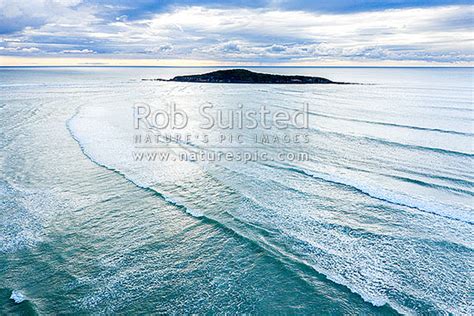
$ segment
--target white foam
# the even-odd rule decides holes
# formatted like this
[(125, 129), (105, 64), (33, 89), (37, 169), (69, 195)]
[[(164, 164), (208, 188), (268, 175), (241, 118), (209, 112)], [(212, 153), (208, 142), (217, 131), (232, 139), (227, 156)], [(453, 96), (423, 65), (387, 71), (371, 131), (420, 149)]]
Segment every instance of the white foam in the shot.
[[(203, 174), (202, 168), (192, 161), (176, 161), (177, 155), (176, 144), (171, 144), (169, 151), (170, 159), (163, 161), (134, 161), (133, 152), (140, 151), (133, 142), (134, 135), (144, 133), (134, 129), (130, 122), (133, 116), (132, 109), (128, 103), (120, 104), (114, 103), (79, 107), (75, 115), (68, 121), (67, 126), (72, 136), (79, 144), (84, 154), (97, 164), (119, 173), (138, 186), (156, 191), (168, 202), (182, 208), (189, 214), (195, 217), (201, 217), (205, 216), (200, 210), (187, 207), (179, 197), (160, 191), (159, 188), (167, 184), (183, 182)], [(158, 149), (151, 149), (155, 151), (161, 151)]]
[[(280, 232), (271, 241), (275, 246), (284, 245), (305, 259), (307, 263), (336, 283), (342, 284), (376, 306), (381, 306), (387, 303), (404, 313), (410, 312), (404, 306), (405, 302), (417, 298), (448, 310), (457, 311), (446, 307), (448, 301), (462, 302), (463, 289), (457, 288), (457, 296), (444, 292), (433, 294), (431, 288), (424, 290), (426, 286), (464, 277), (465, 265), (457, 248), (444, 249), (439, 236), (450, 242), (446, 236), (449, 227), (433, 235), (416, 231), (411, 227), (380, 225), (370, 217), (359, 220), (358, 216), (344, 220), (339, 217), (352, 214), (337, 213), (337, 204), (332, 204), (332, 191), (325, 192), (329, 202), (320, 207), (322, 201), (293, 193), (277, 186), (273, 186), (268, 181), (290, 181), (287, 173), (278, 173), (274, 170), (257, 170), (254, 165), (243, 172), (242, 165), (235, 166), (243, 175), (216, 172), (211, 175), (226, 186), (231, 187), (233, 193), (238, 192), (235, 204), (227, 203), (217, 184), (199, 180), (205, 179), (205, 173), (198, 164), (190, 162), (136, 162), (131, 159), (133, 133), (130, 104), (105, 103), (84, 106), (68, 124), (68, 128), (87, 156), (97, 163), (119, 173), (139, 186), (159, 190), (163, 198), (194, 216), (210, 216), (211, 207), (224, 209), (242, 222), (253, 223)], [(333, 191), (353, 198), (368, 196), (393, 204), (417, 209), (421, 211), (442, 215), (440, 223), (445, 224), (443, 216), (468, 222), (474, 221), (469, 210), (445, 203), (441, 196), (424, 194), (427, 189), (416, 195), (412, 191), (400, 190), (387, 179), (383, 182), (373, 175), (363, 176), (331, 169), (324, 164), (294, 167), (310, 176), (335, 184), (351, 187), (363, 194), (348, 194), (349, 190)], [(412, 218), (401, 212), (397, 214), (392, 223), (399, 223), (398, 219), (419, 220), (421, 224), (432, 224), (424, 218)], [(299, 181), (298, 186), (310, 186), (322, 181)], [(438, 251), (435, 255), (442, 256), (440, 260), (432, 255), (433, 251), (418, 252), (429, 247)], [(196, 104), (200, 93), (196, 92), (189, 104)], [(346, 200), (356, 208), (359, 201)], [(443, 260), (451, 263), (451, 267), (443, 266)], [(215, 204), (203, 202), (212, 199), (216, 200)], [(179, 100), (186, 100), (186, 95), (179, 95)], [(315, 193), (321, 187), (315, 186), (311, 193)], [(427, 273), (426, 261), (432, 263)], [(255, 180), (249, 179), (251, 173), (255, 173)], [(278, 179), (272, 178), (274, 174), (282, 175)], [(460, 306), (457, 310), (462, 311), (467, 306)], [(187, 198), (194, 193), (193, 200)], [(250, 90), (247, 95), (255, 95)], [(263, 182), (268, 175), (267, 182)]]
[(457, 205), (453, 206), (445, 203), (433, 201), (437, 197), (425, 196), (410, 196), (401, 191), (397, 192), (380, 186), (366, 178), (365, 183), (355, 180), (355, 177), (341, 177), (321, 172), (302, 170), (302, 172), (319, 179), (351, 187), (371, 197), (393, 204), (414, 208), (420, 211), (439, 215), (444, 217), (462, 221), (468, 223), (474, 223), (474, 215), (471, 208), (469, 206)]
[(15, 303), (19, 304), (26, 300), (27, 299), (25, 295), (19, 291), (17, 290), (13, 290), (11, 294), (10, 299), (14, 301)]
[(179, 207), (183, 207), (187, 213), (194, 217), (199, 218), (204, 217), (204, 214), (201, 212), (187, 207), (184, 203), (180, 202), (175, 199), (169, 198), (171, 197), (164, 196), (164, 198), (166, 201)]

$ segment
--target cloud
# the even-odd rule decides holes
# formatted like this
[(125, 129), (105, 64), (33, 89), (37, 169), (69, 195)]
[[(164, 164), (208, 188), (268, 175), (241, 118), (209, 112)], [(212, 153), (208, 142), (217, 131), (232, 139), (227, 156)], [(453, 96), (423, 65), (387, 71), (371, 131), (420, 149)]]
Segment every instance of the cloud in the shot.
[(56, 19), (58, 17), (71, 14), (74, 10), (73, 8), (81, 3), (81, 0), (17, 0), (13, 1), (5, 0), (0, 0), (0, 34), (6, 34), (20, 31), (27, 27), (38, 27)]
[(157, 47), (148, 48), (144, 51), (151, 53), (160, 54), (166, 54), (171, 52), (172, 50), (173, 52), (173, 46), (170, 44), (164, 44)]
[(84, 49), (80, 50), (76, 49), (71, 49), (73, 50), (65, 50), (61, 51), (61, 53), (68, 54), (91, 54), (96, 53), (95, 51), (88, 49)]
[(468, 0), (432, 0), (428, 1), (424, 0), (367, 0), (363, 1), (357, 0), (318, 1), (311, 0), (270, 0), (269, 5), (281, 10), (301, 10), (313, 12), (334, 13), (350, 13), (374, 11), (381, 11), (389, 9), (398, 9), (417, 8), (441, 6), (460, 5), (472, 4), (472, 1)]
[[(232, 10), (196, 7), (182, 8), (169, 13), (159, 14), (145, 21), (149, 32), (164, 34), (170, 38), (176, 38), (174, 46), (186, 48), (186, 40), (192, 38), (197, 48), (191, 49), (193, 56), (197, 58), (207, 56), (223, 59), (230, 58), (244, 60), (279, 60), (316, 59), (320, 60), (324, 57), (349, 60), (353, 59), (374, 60), (408, 60), (447, 61), (472, 60), (472, 36), (471, 27), (468, 21), (473, 12), (473, 6), (452, 6), (448, 7), (403, 9), (347, 14), (327, 14), (299, 11), (283, 11), (246, 9)], [(170, 26), (178, 20), (184, 32), (177, 32)], [(460, 22), (451, 26), (444, 23), (450, 19)], [(128, 25), (131, 29), (135, 28), (133, 23)]]
[(39, 48), (35, 47), (0, 47), (0, 52), (21, 53), (20, 54), (26, 53), (29, 54), (36, 53), (41, 51)]
[[(312, 1), (255, 1), (252, 5), (244, 1), (232, 1), (224, 6), (216, 1), (205, 1), (206, 6), (180, 6), (176, 1), (163, 1), (158, 9), (155, 2), (140, 0), (131, 7), (126, 1), (93, 3), (89, 1), (70, 0), (62, 1), (43, 0), (28, 2), (22, 0), (15, 2), (0, 0), (0, 16), (10, 21), (19, 20), (17, 24), (3, 20), (0, 25), (5, 34), (0, 37), (0, 54), (8, 55), (41, 54), (46, 56), (58, 54), (97, 55), (113, 58), (164, 58), (210, 59), (225, 62), (268, 62), (310, 61), (323, 62), (327, 60), (356, 61), (412, 61), (468, 63), (473, 61), (472, 17), (474, 13), (473, 5), (462, 5), (411, 8), (419, 2), (413, 1), (400, 5), (401, 1), (394, 1), (386, 10), (381, 1), (368, 1), (373, 5), (365, 11), (348, 9), (357, 1), (328, 2), (317, 4)], [(136, 12), (130, 15), (131, 11), (140, 9), (143, 14)], [(441, 4), (447, 1), (438, 1), (434, 4)]]
[(267, 49), (270, 52), (275, 53), (279, 53), (283, 52), (287, 50), (287, 47), (280, 45), (275, 45), (275, 44), (271, 46)]
[(100, 5), (113, 11), (110, 15), (105, 12), (101, 12), (103, 17), (109, 16), (114, 18), (118, 16), (126, 15), (128, 20), (140, 20), (148, 18), (154, 15), (169, 12), (176, 8), (198, 6), (210, 8), (225, 8), (234, 9), (238, 8), (255, 9), (262, 9), (286, 11), (291, 10), (311, 12), (330, 13), (348, 13), (374, 11), (420, 7), (427, 7), (472, 4), (470, 0), (368, 0), (348, 0), (326, 1), (304, 0), (204, 0), (135, 0), (133, 3), (127, 0), (102, 0), (98, 1), (90, 0), (86, 2), (96, 5)]
[(222, 45), (221, 46), (221, 51), (227, 53), (237, 53), (241, 51), (241, 49), (238, 43), (233, 42), (229, 42)]
[(122, 15), (117, 17), (114, 19), (117, 21), (126, 21), (128, 20), (128, 16), (126, 15)]
[(30, 53), (35, 53), (40, 51), (41, 50), (35, 47), (30, 47), (28, 48), (23, 48), (22, 47), (21, 52)]

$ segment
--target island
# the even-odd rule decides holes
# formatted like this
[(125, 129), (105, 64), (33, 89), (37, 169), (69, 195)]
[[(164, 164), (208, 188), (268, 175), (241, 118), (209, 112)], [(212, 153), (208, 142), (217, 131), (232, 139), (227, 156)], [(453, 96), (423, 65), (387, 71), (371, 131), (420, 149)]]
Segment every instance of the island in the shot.
[(212, 83), (230, 83), (253, 84), (350, 84), (343, 82), (335, 82), (325, 78), (299, 75), (279, 75), (263, 73), (259, 73), (243, 69), (231, 69), (227, 70), (220, 70), (198, 75), (193, 75), (177, 76), (171, 79), (141, 79), (144, 81), (162, 81), (185, 82)]

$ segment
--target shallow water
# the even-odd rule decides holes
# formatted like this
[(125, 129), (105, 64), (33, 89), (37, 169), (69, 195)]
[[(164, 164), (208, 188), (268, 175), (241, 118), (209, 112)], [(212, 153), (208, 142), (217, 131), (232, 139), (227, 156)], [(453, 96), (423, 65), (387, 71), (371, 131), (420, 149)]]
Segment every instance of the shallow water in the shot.
[[(150, 82), (140, 78), (169, 78), (179, 74), (206, 72), (210, 69), (156, 68), (2, 68), (0, 90), (1, 171), (0, 176), (0, 308), (6, 312), (51, 313), (126, 313), (149, 312), (194, 313), (217, 312), (240, 313), (349, 313), (353, 314), (416, 313), (471, 314), (470, 296), (473, 249), (473, 143), (472, 68), (263, 68), (256, 71), (322, 76), (337, 81), (368, 83), (364, 85), (245, 85)], [(200, 135), (198, 105), (210, 103), (222, 109), (234, 109), (240, 104), (249, 110), (264, 104), (272, 109), (300, 110), (303, 104), (309, 104), (309, 144), (288, 148), (280, 144), (265, 145), (263, 149), (271, 154), (300, 149), (310, 153), (310, 161), (205, 162), (199, 161), (146, 162), (133, 160), (133, 105), (138, 101), (159, 107), (172, 102), (189, 114), (190, 122), (185, 132)], [(176, 156), (178, 151), (208, 150), (213, 143), (204, 146), (195, 140), (169, 144), (165, 150)], [(10, 297), (15, 289), (27, 299), (17, 305)], [(244, 130), (246, 139), (265, 130)]]

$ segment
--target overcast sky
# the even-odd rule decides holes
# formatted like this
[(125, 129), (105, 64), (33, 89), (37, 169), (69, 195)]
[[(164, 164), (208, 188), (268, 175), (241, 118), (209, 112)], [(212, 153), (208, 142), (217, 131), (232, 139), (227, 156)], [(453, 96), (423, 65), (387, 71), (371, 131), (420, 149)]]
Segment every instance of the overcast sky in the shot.
[(437, 65), (470, 65), (474, 59), (473, 19), (474, 7), (470, 1), (374, 0), (320, 1), (285, 0), (177, 1), (156, 1), (146, 0), (124, 1), (98, 0), (0, 0), (0, 65), (31, 64), (94, 64), (179, 65), (229, 65), (236, 64), (259, 65)]

